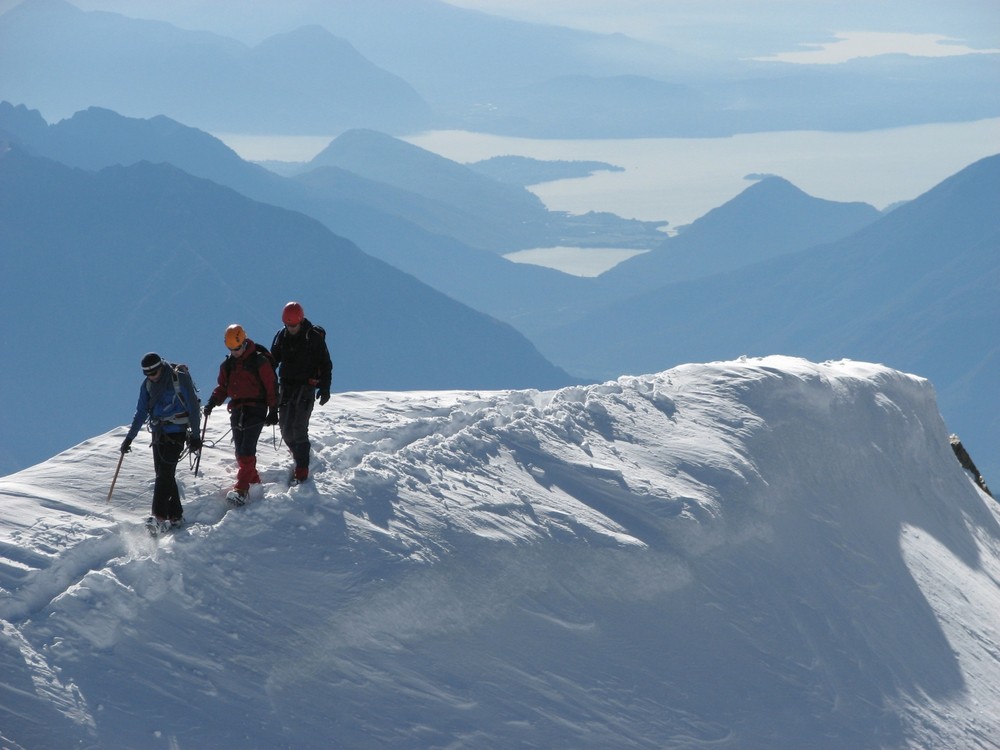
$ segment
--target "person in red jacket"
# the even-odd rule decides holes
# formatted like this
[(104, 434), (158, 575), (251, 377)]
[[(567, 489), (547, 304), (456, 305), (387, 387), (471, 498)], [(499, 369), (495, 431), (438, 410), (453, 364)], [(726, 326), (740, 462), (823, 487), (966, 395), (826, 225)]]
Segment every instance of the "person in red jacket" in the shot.
[(226, 497), (233, 505), (242, 505), (246, 500), (250, 484), (261, 483), (256, 467), (256, 450), (259, 437), (264, 426), (277, 424), (277, 382), (270, 354), (267, 349), (248, 338), (241, 325), (233, 324), (228, 327), (225, 334), (225, 343), (230, 352), (220, 366), (217, 385), (203, 410), (207, 418), (215, 406), (221, 405), (227, 397), (238, 469), (235, 487)]

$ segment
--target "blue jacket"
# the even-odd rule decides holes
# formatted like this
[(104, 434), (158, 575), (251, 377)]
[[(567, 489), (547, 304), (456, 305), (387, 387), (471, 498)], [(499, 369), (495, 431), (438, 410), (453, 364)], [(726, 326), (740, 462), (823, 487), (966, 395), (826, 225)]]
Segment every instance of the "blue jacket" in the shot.
[[(199, 402), (190, 373), (178, 371), (169, 362), (156, 382), (146, 378), (141, 385), (135, 413), (127, 437), (130, 441), (135, 438), (143, 424), (148, 420), (152, 432), (174, 433), (185, 432), (190, 425), (196, 434), (200, 419)], [(176, 377), (179, 390), (175, 388), (174, 379)]]

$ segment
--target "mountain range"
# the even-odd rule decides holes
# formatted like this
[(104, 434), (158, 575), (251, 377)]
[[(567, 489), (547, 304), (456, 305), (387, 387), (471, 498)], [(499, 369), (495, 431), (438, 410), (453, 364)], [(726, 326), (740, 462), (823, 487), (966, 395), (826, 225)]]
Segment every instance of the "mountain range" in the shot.
[(590, 313), (573, 322), (533, 336), (543, 353), (573, 372), (596, 378), (608, 373), (657, 371), (676, 363), (778, 351), (814, 359), (849, 358), (878, 361), (929, 377), (938, 389), (943, 414), (971, 445), (980, 446), (985, 472), (999, 473), (997, 433), (1000, 397), (990, 383), (1000, 363), (1000, 302), (995, 294), (1000, 284), (1000, 159), (998, 154), (971, 165), (922, 195), (842, 239), (705, 278), (668, 285)]
[[(311, 215), (339, 235), (350, 238), (368, 254), (378, 257), (454, 297), (509, 323), (517, 319), (524, 330), (567, 320), (586, 281), (549, 269), (509, 262), (496, 254), (534, 245), (543, 246), (555, 236), (565, 237), (577, 227), (592, 241), (609, 235), (620, 241), (623, 235), (652, 248), (663, 240), (654, 223), (626, 220), (610, 215), (594, 221), (541, 209), (536, 198), (521, 187), (490, 180), (476, 171), (387, 136), (369, 131), (350, 132), (338, 137), (357, 145), (375, 164), (361, 170), (391, 181), (379, 182), (334, 166), (317, 166), (289, 179), (242, 160), (215, 137), (161, 116), (147, 120), (124, 117), (104, 108), (90, 108), (51, 125), (35, 110), (0, 102), (0, 133), (32, 152), (85, 170), (144, 161), (171, 163), (187, 172), (226, 185), (254, 199)], [(437, 183), (436, 198), (429, 198), (406, 188), (407, 178), (415, 186)], [(497, 238), (482, 231), (482, 227), (526, 227), (535, 231), (501, 229)], [(468, 194), (483, 196), (482, 205), (469, 204)]]
[[(334, 139), (326, 149), (287, 179), (243, 160), (213, 136), (163, 117), (143, 120), (92, 107), (50, 126), (38, 112), (0, 102), (0, 131), (29, 150), (79, 168), (93, 169), (139, 161), (167, 161), (195, 175), (224, 184), (252, 198), (313, 216), (369, 253), (413, 275), (446, 294), (512, 324), (529, 334), (568, 322), (597, 307), (678, 278), (671, 269), (659, 268), (650, 275), (645, 268), (688, 254), (695, 269), (702, 262), (705, 273), (746, 265), (761, 257), (803, 248), (839, 237), (878, 215), (873, 207), (814, 199), (781, 180), (766, 181), (688, 228), (681, 237), (665, 240), (658, 223), (626, 220), (610, 214), (575, 216), (546, 210), (525, 188), (482, 175), (473, 165), (462, 165), (382, 133), (352, 130)], [(631, 259), (598, 280), (573, 277), (541, 267), (507, 262), (494, 254), (560, 243), (653, 248), (654, 252)], [(737, 248), (725, 242), (733, 236), (742, 240)], [(753, 249), (744, 243), (756, 236)]]
[[(990, 183), (996, 160), (988, 159), (974, 169), (985, 176), (971, 181), (960, 175), (914, 202), (916, 206), (881, 216), (871, 206), (816, 200), (780, 178), (765, 178), (647, 253), (628, 260), (596, 279), (574, 277), (549, 269), (514, 263), (455, 238), (471, 225), (457, 197), (477, 185), (500, 190), (483, 175), (371, 130), (347, 134), (336, 150), (342, 163), (368, 171), (368, 178), (335, 166), (320, 166), (288, 179), (242, 160), (213, 137), (165, 118), (140, 120), (93, 108), (52, 126), (26, 108), (0, 104), (0, 130), (24, 148), (90, 170), (142, 160), (165, 161), (265, 202), (311, 215), (358, 246), (460, 302), (513, 325), (532, 340), (568, 377), (603, 378), (622, 372), (654, 371), (684, 361), (781, 350), (818, 358), (861, 357), (932, 375), (941, 391), (944, 412), (980, 455), (987, 474), (993, 473), (994, 422), (982, 405), (993, 402), (983, 379), (995, 354), (990, 347), (995, 311), (987, 290), (995, 272), (989, 256), (995, 224)], [(952, 272), (958, 259), (967, 257), (979, 276)], [(433, 199), (413, 192), (422, 182), (439, 186)], [(855, 286), (874, 273), (876, 287), (861, 296)], [(511, 204), (536, 213), (531, 200), (517, 199)], [(368, 158), (352, 158), (348, 145), (357, 146)]]
[[(748, 46), (762, 43), (756, 54), (775, 53), (767, 44), (800, 45), (805, 34), (830, 35), (821, 11), (799, 12), (791, 29), (770, 27), (759, 35), (763, 42), (729, 40), (727, 57), (719, 59), (708, 51), (719, 40), (702, 39), (703, 51), (685, 51), (624, 36), (513, 21), (431, 0), (354, 0), (332, 3), (288, 2), (246, 18), (240, 3), (217, 2), (195, 14), (224, 29), (252, 25), (254, 41), (109, 12), (83, 11), (64, 0), (25, 0), (0, 17), (0, 99), (23, 102), (55, 121), (92, 105), (139, 117), (167, 116), (211, 132), (334, 135), (355, 127), (400, 134), (435, 127), (544, 138), (699, 136), (795, 129), (860, 130), (948, 120), (961, 121), (1000, 116), (1000, 54), (972, 54), (949, 58), (882, 56), (835, 65), (799, 65), (755, 59)], [(844, 8), (839, 24), (866, 13), (858, 8)], [(964, 39), (979, 35), (974, 19), (963, 24)], [(752, 15), (739, 23), (760, 24)]]
[(315, 24), (272, 36), (254, 47), (207, 32), (184, 30), (165, 23), (137, 20), (113, 13), (82, 11), (64, 0), (27, 0), (0, 17), (0, 97), (29, 102), (58, 119), (91, 106), (104, 106), (145, 118), (168, 112), (174, 118), (198, 123), (204, 130), (239, 131), (252, 119), (256, 132), (282, 132), (293, 122), (307, 133), (327, 134), (358, 126), (377, 127), (392, 132), (430, 126), (435, 120), (429, 106), (407, 82), (364, 59), (349, 43)]
[[(12, 365), (0, 377), (3, 391), (18, 394), (8, 409), (8, 418), (20, 427), (15, 438), (5, 442), (5, 465), (17, 467), (74, 444), (97, 424), (114, 425), (130, 419), (141, 378), (137, 363), (147, 350), (189, 365), (204, 394), (211, 387), (225, 351), (221, 337), (228, 323), (241, 322), (251, 337), (267, 345), (280, 324), (280, 309), (289, 299), (301, 300), (310, 318), (328, 329), (336, 389), (550, 386), (573, 382), (569, 375), (544, 360), (529, 342), (509, 326), (470, 309), (372, 257), (304, 215), (258, 202), (167, 164), (138, 163), (90, 171), (74, 168), (6, 146), (0, 160), (0, 248), (4, 266), (0, 309), (7, 319), (26, 322), (6, 329), (2, 343)], [(38, 419), (58, 419), (64, 428), (54, 435), (37, 429)]]
[(767, 176), (725, 204), (710, 211), (650, 252), (633, 257), (601, 274), (600, 286), (607, 289), (621, 288), (624, 294), (632, 296), (664, 285), (665, 281), (677, 282), (708, 276), (846, 237), (879, 218), (879, 212), (869, 204), (828, 201), (810, 196), (786, 180), (775, 176)]

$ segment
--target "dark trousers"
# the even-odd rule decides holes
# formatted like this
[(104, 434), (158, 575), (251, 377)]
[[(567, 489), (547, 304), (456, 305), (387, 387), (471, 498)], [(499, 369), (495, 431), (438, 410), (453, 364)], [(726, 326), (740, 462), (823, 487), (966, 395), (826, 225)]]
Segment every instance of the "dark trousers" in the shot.
[(311, 445), (308, 432), (309, 423), (314, 404), (313, 397), (313, 387), (303, 387), (296, 392), (297, 398), (293, 398), (279, 406), (279, 425), (283, 440), (291, 452), (297, 468), (308, 468), (309, 462)]
[(236, 489), (241, 492), (246, 493), (249, 485), (259, 483), (260, 478), (256, 468), (256, 453), (258, 440), (263, 429), (267, 410), (264, 405), (248, 404), (235, 407), (230, 414), (236, 456), (238, 465)]
[(267, 410), (265, 405), (247, 404), (236, 407), (231, 411), (230, 417), (236, 456), (255, 456), (259, 437), (263, 429)]
[(184, 449), (186, 432), (170, 433), (158, 432), (154, 436), (152, 446), (155, 476), (152, 505), (152, 514), (159, 519), (180, 519), (183, 513), (178, 486), (176, 480), (176, 468)]

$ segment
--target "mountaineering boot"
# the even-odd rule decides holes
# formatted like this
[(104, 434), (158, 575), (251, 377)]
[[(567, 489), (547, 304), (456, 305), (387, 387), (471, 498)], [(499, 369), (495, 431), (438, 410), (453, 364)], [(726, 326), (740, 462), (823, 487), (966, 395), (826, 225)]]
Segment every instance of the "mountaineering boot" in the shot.
[(168, 520), (156, 518), (155, 516), (150, 516), (146, 521), (146, 528), (149, 534), (153, 536), (157, 536), (171, 530), (171, 524)]
[(247, 493), (245, 490), (240, 490), (235, 488), (229, 492), (226, 497), (227, 503), (234, 507), (238, 507), (242, 506), (246, 503)]

